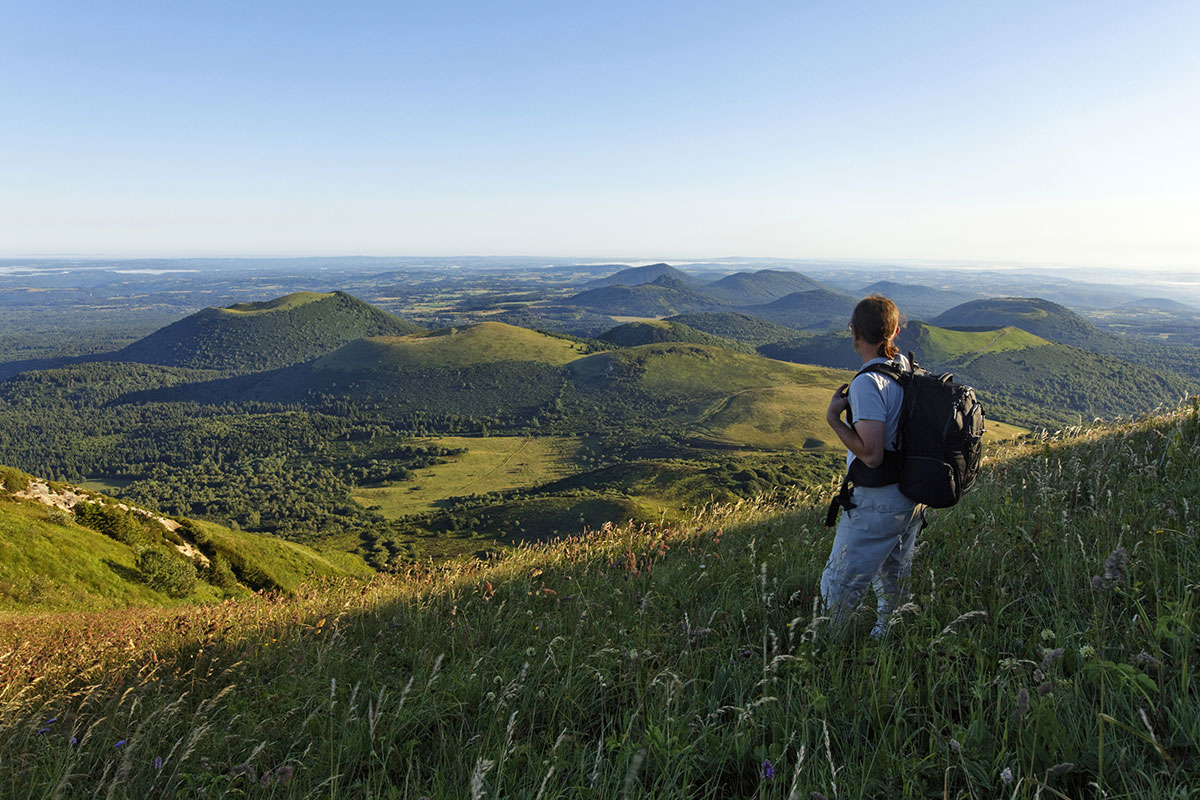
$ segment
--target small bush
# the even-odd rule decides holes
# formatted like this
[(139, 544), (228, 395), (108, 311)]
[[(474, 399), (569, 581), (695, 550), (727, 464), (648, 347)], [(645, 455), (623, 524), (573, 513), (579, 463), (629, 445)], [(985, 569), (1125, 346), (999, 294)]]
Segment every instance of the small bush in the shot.
[(75, 505), (73, 510), (78, 523), (97, 531), (119, 542), (135, 548), (148, 548), (156, 544), (161, 537), (154, 536), (143, 521), (138, 516), (124, 510), (90, 502), (82, 502)]
[(237, 587), (238, 582), (230, 566), (228, 559), (220, 553), (216, 553), (210, 557), (210, 564), (204, 571), (204, 579), (214, 586), (226, 591), (231, 591)]
[(73, 517), (71, 513), (59, 507), (52, 506), (47, 510), (46, 515), (47, 521), (53, 524), (66, 527), (72, 521)]
[(147, 548), (137, 554), (136, 565), (144, 580), (150, 587), (176, 598), (186, 597), (195, 590), (197, 579), (196, 567), (190, 562), (159, 549)]
[(14, 493), (24, 491), (28, 486), (28, 478), (23, 474), (10, 468), (5, 467), (0, 469), (0, 483), (8, 493)]

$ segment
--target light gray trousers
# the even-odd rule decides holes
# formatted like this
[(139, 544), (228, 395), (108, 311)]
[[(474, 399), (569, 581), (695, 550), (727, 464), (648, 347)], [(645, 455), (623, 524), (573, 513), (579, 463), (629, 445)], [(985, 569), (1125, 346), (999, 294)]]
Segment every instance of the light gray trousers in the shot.
[(877, 598), (877, 620), (871, 635), (879, 637), (887, 631), (888, 616), (907, 595), (902, 585), (909, 575), (916, 536), (923, 524), (924, 506), (911, 501), (900, 492), (898, 483), (878, 488), (854, 487), (852, 497), (855, 508), (842, 512), (836, 531), (830, 556), (821, 578), (821, 594), (825, 612), (835, 630), (843, 629), (848, 618), (862, 598), (868, 585), (872, 586)]

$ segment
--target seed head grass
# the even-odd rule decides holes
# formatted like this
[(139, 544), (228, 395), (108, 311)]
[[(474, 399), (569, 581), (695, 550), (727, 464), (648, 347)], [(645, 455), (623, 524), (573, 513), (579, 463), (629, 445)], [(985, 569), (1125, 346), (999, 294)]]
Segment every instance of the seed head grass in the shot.
[(958, 507), (937, 513), (921, 536), (907, 604), (894, 614), (882, 642), (868, 635), (875, 616), (871, 597), (852, 618), (849, 636), (828, 636), (816, 587), (833, 535), (820, 525), (830, 486), (705, 507), (679, 525), (613, 524), (550, 544), (524, 547), (495, 562), (424, 563), (364, 582), (327, 580), (286, 596), (262, 596), (203, 607), (68, 614), (8, 614), (0, 623), (0, 797), (575, 798), (1190, 797), (1200, 768), (1200, 684), (1191, 677), (1197, 659), (1200, 547), (1187, 503), (1200, 495), (1200, 421), (1193, 406), (1140, 420), (1045, 434), (992, 453), (978, 485)]

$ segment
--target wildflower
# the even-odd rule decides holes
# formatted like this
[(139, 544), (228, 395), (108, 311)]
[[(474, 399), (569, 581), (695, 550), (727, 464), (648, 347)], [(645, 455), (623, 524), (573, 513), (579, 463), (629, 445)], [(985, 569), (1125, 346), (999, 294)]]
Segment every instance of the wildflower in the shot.
[(69, 744), (74, 745), (78, 743), (77, 737), (73, 736), (72, 735), (69, 739)]
[(1012, 772), (1010, 768), (1006, 767), (1000, 774), (1000, 778), (1005, 785), (1011, 785), (1013, 781), (1013, 776)]
[(953, 752), (958, 753), (961, 749), (961, 745), (956, 739), (952, 738), (949, 741), (949, 747)]
[(154, 759), (153, 768), (157, 771), (161, 770), (163, 765), (163, 760), (161, 756)]
[(229, 773), (230, 779), (242, 776), (246, 776), (252, 782), (256, 780), (257, 774), (254, 766), (247, 763), (243, 763), (232, 768)]
[(1019, 724), (1022, 720), (1028, 711), (1029, 699), (1029, 692), (1024, 688), (1020, 690), (1017, 699), (1017, 706), (1012, 715), (1012, 720), (1014, 724)]
[(1142, 666), (1158, 667), (1162, 665), (1158, 659), (1143, 650), (1136, 656), (1134, 658), (1135, 663)]
[(273, 770), (264, 771), (259, 785), (265, 787), (272, 784), (277, 783), (285, 786), (289, 784), (294, 774), (294, 767), (287, 765), (283, 765)]
[(1095, 648), (1090, 645), (1084, 645), (1079, 648), (1079, 654), (1082, 659), (1089, 659), (1095, 655)]
[(1126, 567), (1128, 560), (1128, 556), (1127, 552), (1123, 546), (1118, 546), (1108, 557), (1104, 564), (1104, 577), (1109, 580), (1115, 583), (1123, 581), (1126, 574)]
[(55, 717), (48, 720), (47, 720), (46, 724), (49, 725), (54, 723), (58, 721), (58, 717)]
[(117, 742), (114, 746), (114, 748), (120, 748), (126, 744), (127, 740), (126, 739), (122, 739)]
[(1055, 649), (1043, 651), (1042, 669), (1045, 670), (1052, 666), (1065, 653), (1065, 648), (1057, 648)]
[(1050, 629), (1043, 629), (1040, 634), (1040, 638), (1044, 641), (1055, 641), (1056, 635), (1054, 631)]
[(764, 759), (761, 768), (763, 778), (767, 780), (773, 779), (775, 772), (773, 764), (768, 759)]
[(1048, 694), (1052, 691), (1052, 685), (1050, 681), (1045, 681), (1038, 686), (1037, 691), (1039, 696), (1043, 697)]

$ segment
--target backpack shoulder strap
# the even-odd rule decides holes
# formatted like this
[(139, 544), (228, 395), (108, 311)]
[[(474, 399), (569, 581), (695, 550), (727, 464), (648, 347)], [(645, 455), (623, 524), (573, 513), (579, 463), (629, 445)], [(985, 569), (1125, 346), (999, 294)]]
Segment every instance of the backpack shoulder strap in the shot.
[(882, 363), (874, 363), (866, 365), (856, 373), (855, 377), (867, 373), (878, 373), (883, 374), (891, 378), (898, 383), (903, 385), (911, 375), (911, 371), (902, 370), (899, 365), (894, 362), (889, 361)]

